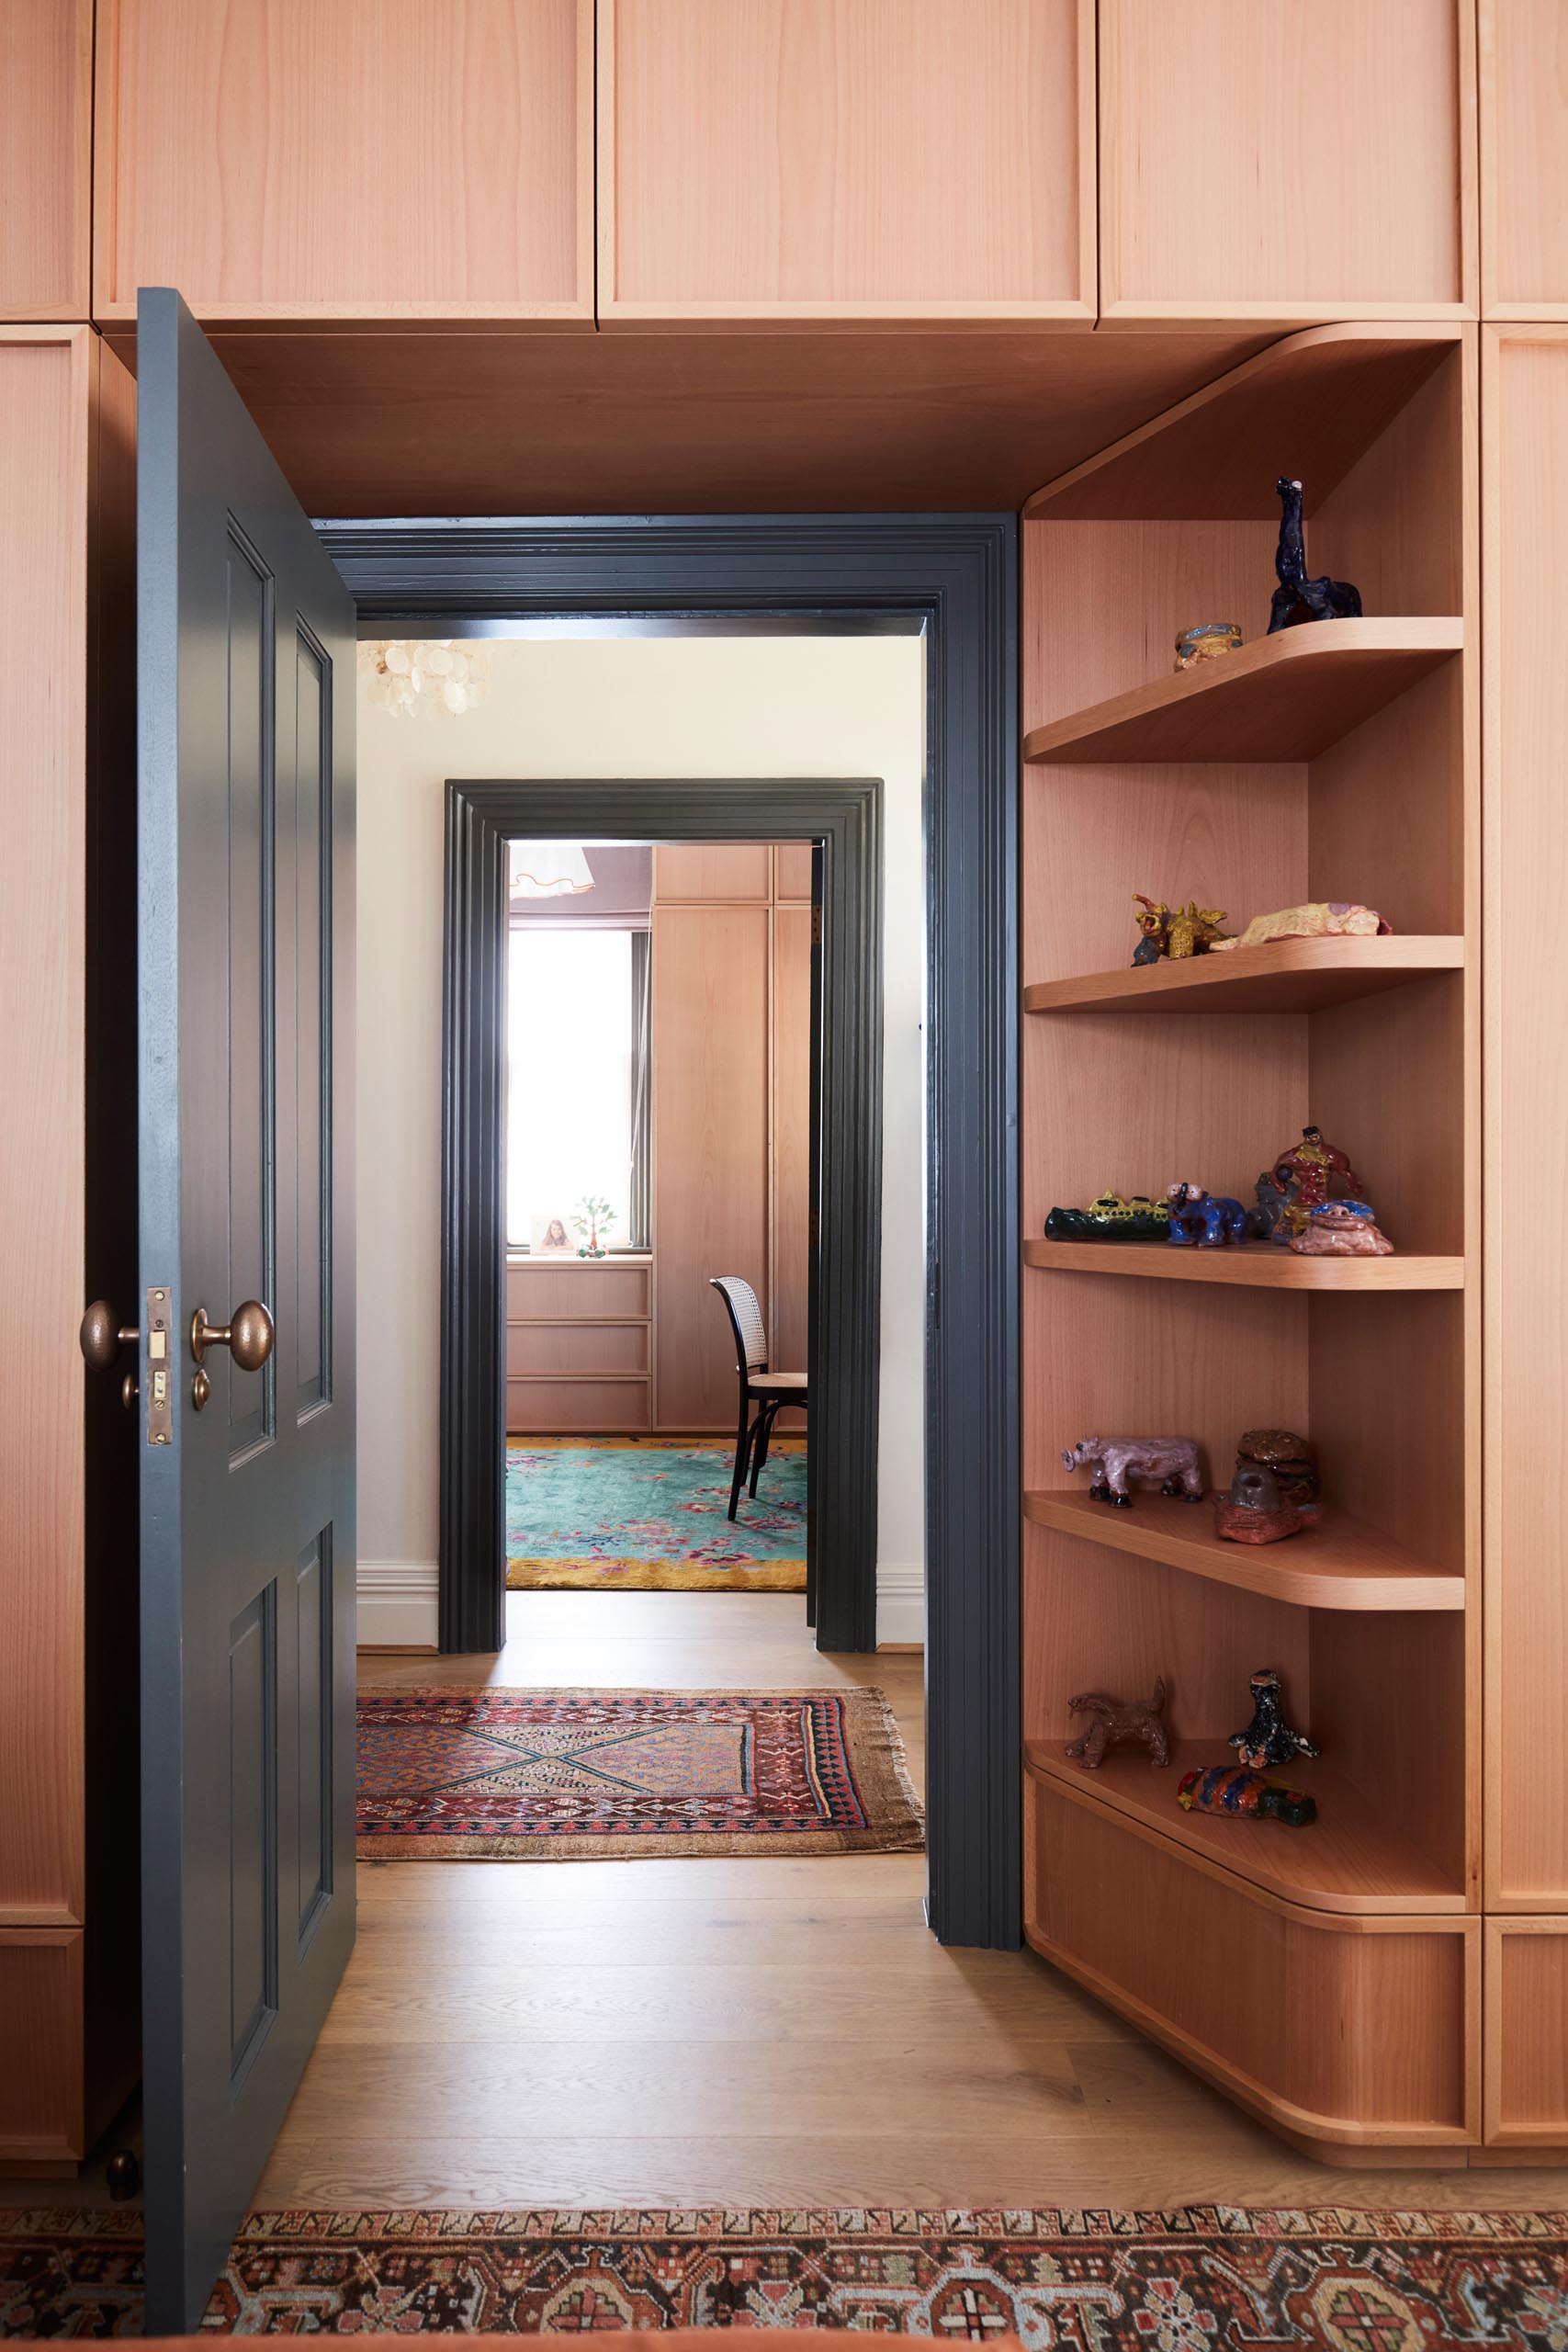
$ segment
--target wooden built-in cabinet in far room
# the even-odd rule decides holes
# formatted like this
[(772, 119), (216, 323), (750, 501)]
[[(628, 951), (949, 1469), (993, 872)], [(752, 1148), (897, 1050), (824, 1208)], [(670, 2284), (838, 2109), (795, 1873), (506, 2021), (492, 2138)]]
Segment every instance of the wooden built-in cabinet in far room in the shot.
[(1483, 311), (1490, 319), (1568, 321), (1568, 0), (1478, 0)]
[[(1477, 304), (1474, 0), (1313, 0), (1311, 6), (1244, 2), (1202, 24), (1168, 0), (1099, 0), (1100, 305), (1104, 324), (1133, 327), (1249, 319), (1305, 323), (1315, 320), (1474, 314)], [(1530, 13), (1536, 0), (1499, 0), (1505, 12)]]
[(175, 285), (203, 323), (389, 321), (591, 329), (593, 318), (593, 0), (98, 0), (93, 316), (101, 322), (132, 322), (140, 284)]
[(107, 1295), (123, 1324), (136, 1324), (135, 1006), (123, 977), (134, 965), (134, 384), (88, 326), (0, 326), (0, 622), (11, 656), (0, 668), (0, 741), (6, 748), (6, 842), (0, 860), (0, 1087), (8, 1111), (0, 1137), (0, 1478), (6, 1517), (0, 1633), (0, 2174), (73, 2171), (136, 2081), (139, 2012), (137, 1906), (137, 1415), (120, 1409), (119, 1379), (136, 1362), (128, 1348), (112, 1372), (87, 1372), (76, 1337), (86, 1302)]
[[(655, 851), (652, 946), (652, 1220), (656, 1421), (666, 1430), (733, 1430), (738, 1389), (733, 1340), (710, 1276), (738, 1273), (753, 1285), (768, 1323), (773, 1368), (807, 1370), (809, 1176), (810, 849), (761, 845), (658, 847)], [(781, 1416), (781, 1434), (802, 1417)]]
[(1094, 311), (1094, 0), (598, 0), (599, 311), (604, 325), (878, 322), (1092, 324)]

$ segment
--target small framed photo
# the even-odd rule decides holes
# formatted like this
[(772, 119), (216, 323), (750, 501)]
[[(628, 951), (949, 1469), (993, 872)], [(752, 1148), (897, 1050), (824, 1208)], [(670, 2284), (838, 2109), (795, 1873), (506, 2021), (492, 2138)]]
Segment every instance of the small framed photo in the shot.
[(533, 1216), (530, 1223), (530, 1252), (534, 1256), (574, 1255), (576, 1247), (570, 1235), (566, 1216), (557, 1214)]

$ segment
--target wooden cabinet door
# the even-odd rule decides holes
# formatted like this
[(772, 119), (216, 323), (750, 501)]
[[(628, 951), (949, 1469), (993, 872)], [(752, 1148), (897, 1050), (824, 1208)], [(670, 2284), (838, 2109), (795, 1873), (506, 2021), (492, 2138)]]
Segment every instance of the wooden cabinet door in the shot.
[(592, 0), (100, 0), (98, 21), (95, 317), (131, 321), (139, 285), (175, 285), (205, 322), (425, 317), (591, 326), (592, 316)]
[(5, 0), (0, 17), (0, 319), (84, 322), (88, 316), (93, 0)]
[(654, 917), (652, 997), (653, 1254), (658, 1413), (661, 1428), (729, 1430), (736, 1424), (738, 1388), (732, 1336), (709, 1277), (737, 1273), (750, 1283), (768, 1315), (769, 1101), (768, 975), (770, 914), (767, 906), (657, 907)]
[(1089, 325), (1094, 314), (1092, 0), (598, 0), (600, 315), (605, 325), (682, 320), (818, 321), (835, 317), (964, 321), (1022, 318)]
[(1286, 322), (1474, 311), (1474, 21), (1469, 0), (1250, 0), (1201, 18), (1161, 0), (1099, 0), (1100, 288), (1102, 314), (1115, 323), (1164, 318), (1190, 322), (1252, 317)]
[(1568, 319), (1568, 0), (1479, 0), (1482, 275), (1484, 315), (1499, 318)]

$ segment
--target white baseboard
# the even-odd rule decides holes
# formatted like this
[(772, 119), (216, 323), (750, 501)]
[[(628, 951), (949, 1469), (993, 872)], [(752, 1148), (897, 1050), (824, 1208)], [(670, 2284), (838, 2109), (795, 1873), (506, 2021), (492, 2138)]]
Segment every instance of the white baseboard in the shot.
[(878, 1562), (876, 1573), (877, 1600), (876, 1626), (878, 1644), (923, 1645), (925, 1640), (925, 1583), (923, 1567), (920, 1564), (901, 1565)]
[[(438, 1573), (434, 1563), (359, 1561), (357, 1570), (357, 1642), (361, 1647), (436, 1647)], [(924, 1574), (921, 1566), (883, 1564), (877, 1567), (877, 1636), (879, 1644), (923, 1644), (925, 1636)]]
[(356, 1565), (357, 1643), (360, 1647), (436, 1647), (438, 1639), (438, 1572), (435, 1564), (406, 1561), (378, 1562), (362, 1560)]

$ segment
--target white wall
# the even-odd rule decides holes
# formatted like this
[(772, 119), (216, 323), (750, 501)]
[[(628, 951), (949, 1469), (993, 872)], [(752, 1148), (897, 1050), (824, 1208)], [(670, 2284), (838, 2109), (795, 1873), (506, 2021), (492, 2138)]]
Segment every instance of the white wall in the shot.
[(448, 777), (729, 777), (742, 775), (881, 775), (885, 797), (885, 1081), (878, 1628), (883, 1642), (923, 1639), (923, 867), (920, 815), (924, 737), (923, 647), (914, 637), (533, 639), (495, 643), (488, 699), (457, 720), (400, 718), (360, 701), (358, 836), (358, 1363), (360, 1634), (365, 1642), (434, 1642), (437, 1503), (442, 937), (444, 784)]

